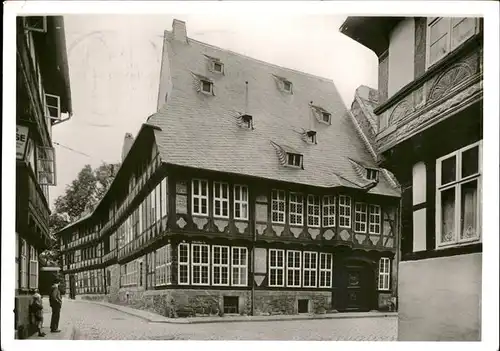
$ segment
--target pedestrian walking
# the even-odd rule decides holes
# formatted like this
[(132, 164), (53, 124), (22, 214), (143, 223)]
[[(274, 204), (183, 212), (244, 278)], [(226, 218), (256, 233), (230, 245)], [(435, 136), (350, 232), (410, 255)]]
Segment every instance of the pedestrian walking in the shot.
[(44, 337), (46, 334), (42, 332), (43, 324), (43, 309), (42, 296), (37, 292), (39, 291), (35, 290), (32, 301), (30, 305), (31, 313), (33, 320), (33, 321), (36, 326), (39, 338), (40, 337)]
[(52, 286), (50, 296), (50, 304), (52, 311), (50, 328), (52, 333), (56, 333), (61, 331), (58, 328), (62, 303), (61, 292), (60, 294), (59, 285), (60, 281), (57, 277)]

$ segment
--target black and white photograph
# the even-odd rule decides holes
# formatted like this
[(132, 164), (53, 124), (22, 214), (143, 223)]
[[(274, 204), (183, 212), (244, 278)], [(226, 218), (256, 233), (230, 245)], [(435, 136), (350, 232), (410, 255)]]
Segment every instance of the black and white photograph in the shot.
[[(2, 349), (106, 347), (84, 341), (166, 341), (147, 345), (156, 348), (175, 347), (167, 342), (198, 341), (176, 347), (260, 348), (254, 341), (282, 341), (281, 347), (304, 348), (293, 341), (366, 341), (370, 343), (310, 343), (312, 348), (422, 348), (414, 341), (451, 342), (454, 348), (498, 350), (498, 199), (499, 195), (498, 2), (486, 1), (433, 2), (373, 1), (298, 1), (294, 2), (234, 1), (142, 2), (136, 1), (5, 1), (2, 143), (2, 328)], [(242, 341), (237, 344), (207, 344), (207, 340)], [(14, 116), (16, 131), (16, 162), (13, 158)], [(138, 344), (122, 344), (137, 351)]]

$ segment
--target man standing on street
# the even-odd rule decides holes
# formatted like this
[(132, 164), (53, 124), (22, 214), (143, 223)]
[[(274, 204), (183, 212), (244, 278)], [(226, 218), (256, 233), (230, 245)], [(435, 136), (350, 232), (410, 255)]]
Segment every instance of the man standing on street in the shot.
[(62, 305), (62, 301), (61, 294), (59, 290), (59, 282), (60, 282), (58, 278), (56, 278), (52, 286), (50, 296), (50, 305), (52, 309), (51, 321), (50, 326), (51, 332), (56, 333), (61, 331), (58, 328), (59, 321), (60, 317), (60, 312)]

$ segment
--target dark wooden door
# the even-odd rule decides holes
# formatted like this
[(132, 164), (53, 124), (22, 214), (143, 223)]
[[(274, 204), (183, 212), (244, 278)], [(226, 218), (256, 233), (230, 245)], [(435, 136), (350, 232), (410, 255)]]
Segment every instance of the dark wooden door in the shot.
[(364, 291), (363, 271), (362, 267), (348, 267), (347, 272), (346, 279), (347, 277), (346, 285), (347, 291), (346, 308), (349, 310), (362, 310), (365, 304), (365, 299), (366, 299)]

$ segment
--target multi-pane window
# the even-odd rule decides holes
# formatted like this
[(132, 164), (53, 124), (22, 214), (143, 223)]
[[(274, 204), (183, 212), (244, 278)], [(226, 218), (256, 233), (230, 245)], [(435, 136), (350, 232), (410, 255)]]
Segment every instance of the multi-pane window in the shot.
[(38, 255), (35, 247), (31, 246), (30, 247), (30, 255), (29, 276), (29, 288), (31, 289), (38, 288)]
[(185, 243), (180, 243), (178, 247), (178, 285), (188, 285), (189, 283), (190, 260), (189, 244)]
[(28, 249), (27, 242), (23, 239), (21, 237), (21, 251), (20, 255), (21, 261), (21, 269), (20, 273), (21, 275), (20, 284), (20, 288), (27, 288), (28, 286), (28, 272), (27, 261)]
[(379, 259), (379, 270), (378, 289), (381, 290), (389, 290), (390, 288), (390, 259), (385, 257)]
[(208, 183), (206, 180), (202, 180), (194, 179), (192, 182), (192, 215), (199, 215), (208, 216)]
[(192, 285), (209, 285), (209, 270), (210, 266), (209, 253), (209, 246), (205, 244), (191, 244), (192, 252), (191, 260), (192, 264)]
[(232, 247), (232, 286), (247, 286), (248, 262), (248, 253), (247, 248), (243, 247)]
[(171, 284), (171, 275), (172, 259), (171, 244), (169, 244), (157, 250), (155, 255), (156, 257), (155, 274), (156, 280), (155, 282), (156, 286), (167, 285)]
[(248, 220), (248, 190), (247, 186), (243, 185), (234, 185), (234, 218), (237, 219)]
[(372, 234), (380, 234), (381, 232), (381, 207), (378, 205), (374, 205), (370, 204), (369, 207), (369, 233)]
[(323, 197), (323, 227), (334, 227), (335, 225), (335, 219), (336, 213), (335, 208), (335, 196), (329, 195)]
[(227, 218), (229, 217), (229, 187), (227, 183), (213, 182), (214, 192), (213, 199), (214, 213), (214, 217)]
[[(121, 276), (122, 280), (121, 284), (122, 286), (126, 286), (137, 285), (138, 281), (137, 278), (137, 270), (138, 262), (135, 260), (123, 265), (122, 266), (122, 272)], [(84, 275), (84, 280), (86, 280), (88, 276)]]
[(320, 201), (319, 196), (313, 195), (308, 195), (308, 226), (313, 227), (319, 227), (320, 225)]
[(273, 190), (272, 193), (272, 222), (275, 223), (285, 223), (285, 192), (281, 190)]
[(226, 286), (229, 285), (229, 247), (225, 246), (214, 245), (212, 248), (212, 285), (222, 285)]
[(366, 203), (356, 202), (355, 205), (355, 231), (365, 233), (367, 229), (367, 207)]
[(286, 267), (287, 275), (287, 283), (286, 283), (288, 287), (301, 287), (301, 251), (296, 251), (288, 250), (287, 253), (287, 269)]
[(464, 42), (476, 33), (477, 23), (477, 19), (472, 17), (434, 17), (428, 18), (428, 26), (427, 41), (428, 50), (427, 67), (437, 62)]
[(472, 242), (480, 239), (481, 198), (482, 184), (482, 142), (477, 142), (438, 159), (436, 167), (436, 183), (437, 187), (436, 196), (436, 238), (438, 247)]
[(303, 195), (298, 193), (290, 193), (289, 198), (289, 207), (290, 225), (303, 225)]
[(339, 198), (339, 225), (340, 227), (349, 228), (351, 227), (351, 198), (348, 196), (344, 195), (340, 195)]
[(19, 235), (16, 231), (15, 238), (16, 238), (15, 247), (15, 280), (16, 288), (17, 288), (21, 287), (18, 285), (20, 284), (19, 279)]
[(161, 196), (161, 183), (157, 185), (155, 189), (156, 199), (156, 211), (155, 216), (156, 214), (156, 219), (158, 222), (161, 218), (162, 217), (161, 212), (161, 201), (162, 203)]
[(303, 287), (316, 287), (317, 281), (317, 253), (313, 252), (305, 251), (303, 254), (304, 259), (303, 262)]
[(156, 200), (156, 188), (150, 193), (151, 199), (151, 207), (150, 211), (151, 221), (150, 225), (154, 225), (156, 222), (158, 218), (156, 216), (157, 213), (156, 208), (157, 201)]
[(284, 287), (284, 250), (278, 249), (269, 249), (269, 286), (276, 287)]
[(333, 263), (332, 254), (328, 253), (320, 253), (319, 276), (319, 287), (322, 288), (330, 288), (332, 285), (332, 269)]

